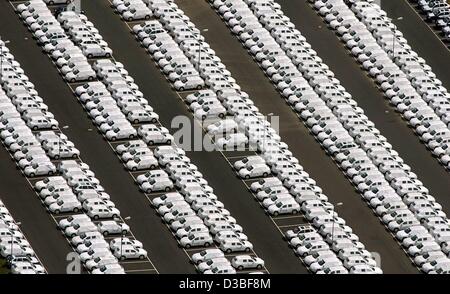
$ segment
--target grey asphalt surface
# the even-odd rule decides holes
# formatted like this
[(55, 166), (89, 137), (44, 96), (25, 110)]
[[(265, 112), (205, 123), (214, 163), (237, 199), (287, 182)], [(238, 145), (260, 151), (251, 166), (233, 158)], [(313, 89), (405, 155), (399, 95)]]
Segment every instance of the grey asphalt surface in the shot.
[[(375, 216), (332, 160), (322, 149), (291, 109), (289, 108), (259, 67), (242, 46), (236, 37), (232, 35), (225, 24), (207, 2), (202, 0), (193, 1), (176, 1), (179, 6), (201, 30), (207, 27), (208, 31), (203, 33), (206, 40), (231, 72), (232, 75), (264, 114), (273, 113), (280, 118), (280, 137), (289, 145), (290, 149), (311, 176), (323, 190), (332, 203), (343, 202), (343, 206), (339, 207), (337, 211), (343, 217), (366, 246), (368, 250), (378, 252), (381, 256), (381, 267), (385, 273), (417, 273), (416, 269), (411, 265), (410, 261)], [(296, 16), (289, 15), (294, 21), (298, 18), (307, 23), (321, 22), (308, 7), (284, 7), (285, 2), (294, 3), (294, 0), (282, 1), (285, 13), (290, 12)], [(333, 34), (330, 31), (328, 36), (321, 35), (315, 39), (323, 39), (320, 50), (328, 50), (331, 55), (340, 50), (344, 53)], [(356, 66), (347, 73), (351, 79), (359, 76), (367, 85), (371, 82), (360, 73)], [(346, 60), (340, 61), (340, 66), (347, 68), (349, 63), (352, 67), (352, 61), (345, 56)], [(311, 25), (306, 29), (313, 33), (317, 33), (311, 29)], [(376, 98), (383, 101), (381, 96)], [(298, 29), (303, 30), (301, 24)], [(376, 89), (373, 91), (379, 96)], [(335, 59), (341, 59), (340, 55)]]
[[(66, 258), (68, 253), (73, 251), (66, 240), (57, 228), (55, 223), (42, 205), (36, 194), (18, 169), (2, 144), (0, 147), (0, 198), (10, 212), (16, 222), (21, 222), (20, 228), (29, 242), (46, 269), (48, 273), (65, 273), (67, 264)], [(2, 25), (0, 20), (0, 26)]]
[[(254, 251), (263, 259), (268, 270), (272, 273), (307, 273), (306, 269), (284, 240), (278, 230), (257, 203), (241, 181), (237, 179), (227, 162), (219, 152), (212, 152), (199, 151), (195, 152), (188, 152), (191, 161), (198, 166), (199, 170), (214, 189), (215, 193), (232, 215), (242, 227), (254, 246)], [(178, 115), (187, 116), (192, 121), (192, 114), (172, 89), (169, 83), (164, 77), (148, 54), (139, 44), (126, 26), (109, 6), (109, 2), (104, 0), (85, 2), (83, 9), (87, 15), (113, 50), (116, 60), (122, 62), (149, 101), (150, 104), (160, 116), (161, 123), (173, 132), (177, 130), (171, 126), (172, 118)]]
[[(141, 193), (114, 153), (100, 134), (63, 80), (48, 57), (42, 53), (40, 48), (32, 38), (32, 36), (22, 24), (10, 5), (4, 1), (0, 1), (0, 34), (4, 40), (12, 41), (8, 46), (30, 79), (35, 85), (36, 89), (60, 124), (69, 126), (65, 133), (81, 152), (81, 157), (92, 169), (123, 216), (131, 216), (131, 220), (127, 221), (137, 239), (141, 241), (159, 272), (164, 273), (194, 273), (195, 269), (189, 262), (188, 258), (182, 250), (178, 248), (177, 243), (149, 203), (145, 196)], [(53, 230), (40, 230), (40, 237), (50, 244), (52, 248), (58, 246), (57, 239), (53, 234), (58, 231), (53, 228)], [(32, 223), (35, 215), (46, 214), (44, 208), (37, 206), (29, 209), (22, 219), (20, 214), (17, 218)], [(16, 185), (2, 184), (3, 191), (13, 197)], [(62, 249), (46, 250), (42, 255), (43, 259)], [(10, 197), (11, 205), (20, 205), (21, 201), (15, 204)], [(15, 181), (19, 181), (21, 174), (17, 173)], [(60, 272), (56, 265), (49, 264)], [(65, 262), (65, 254), (61, 261)], [(35, 243), (31, 242), (33, 248)], [(60, 247), (65, 248), (61, 243)]]

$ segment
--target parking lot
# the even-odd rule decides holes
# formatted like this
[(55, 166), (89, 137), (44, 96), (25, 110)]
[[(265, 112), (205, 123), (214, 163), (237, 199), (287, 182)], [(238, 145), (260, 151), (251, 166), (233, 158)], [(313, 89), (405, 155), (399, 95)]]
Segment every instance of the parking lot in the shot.
[[(168, 224), (164, 223), (150, 202), (165, 192), (142, 193), (136, 183), (137, 176), (149, 170), (129, 171), (115, 152), (116, 147), (129, 140), (108, 141), (92, 122), (75, 94), (76, 87), (85, 83), (70, 83), (63, 80), (55, 65), (36, 43), (32, 35), (20, 21), (12, 7), (23, 1), (2, 1), (0, 5), (0, 37), (10, 41), (9, 48), (21, 65), (68, 137), (80, 150), (83, 161), (88, 164), (121, 212), (122, 222), (126, 222), (133, 230), (125, 236), (141, 241), (149, 254), (146, 260), (128, 260), (120, 262), (126, 273), (147, 274), (170, 273), (196, 273), (196, 268), (192, 263), (191, 256), (207, 247), (183, 248)], [(256, 62), (206, 0), (174, 1), (193, 22), (236, 80), (264, 115), (279, 117), (279, 134), (290, 150), (336, 208), (336, 210), (369, 251), (380, 255), (383, 273), (420, 273), (412, 260), (363, 199), (342, 170), (289, 105), (284, 100)], [(277, 0), (283, 10), (341, 82), (370, 119), (398, 152), (441, 205), (444, 212), (450, 213), (449, 185), (450, 175), (420, 141), (413, 131), (383, 96), (382, 92), (365, 72), (306, 0)], [(250, 185), (261, 178), (241, 179), (233, 167), (234, 162), (258, 153), (252, 150), (240, 151), (212, 151), (186, 151), (192, 163), (196, 165), (225, 207), (243, 228), (255, 248), (248, 254), (265, 260), (264, 273), (308, 273), (307, 267), (289, 246), (284, 237), (285, 232), (301, 226), (312, 226), (303, 213), (274, 216), (269, 215), (250, 189)], [(173, 133), (178, 130), (172, 119), (177, 116), (188, 116), (191, 126), (200, 127), (186, 103), (186, 97), (195, 91), (176, 91), (147, 52), (142, 48), (132, 33), (132, 27), (143, 21), (124, 21), (112, 10), (110, 0), (83, 1), (82, 10), (114, 52), (110, 59), (122, 63), (159, 117), (159, 123)], [(49, 273), (61, 273), (66, 271), (68, 253), (74, 249), (56, 227), (57, 222), (71, 214), (52, 215), (47, 212), (32, 187), (39, 178), (28, 180), (19, 172), (4, 148), (0, 148), (0, 173), (8, 184), (0, 185), (0, 197), (21, 224), (21, 228)], [(393, 18), (402, 17), (396, 24), (419, 54), (426, 59), (446, 87), (450, 87), (450, 50), (421, 18), (407, 0), (395, 1), (384, 1), (382, 8)], [(238, 254), (228, 253), (224, 255), (229, 261)], [(105, 237), (108, 242), (115, 237)], [(92, 65), (96, 58), (88, 60)]]

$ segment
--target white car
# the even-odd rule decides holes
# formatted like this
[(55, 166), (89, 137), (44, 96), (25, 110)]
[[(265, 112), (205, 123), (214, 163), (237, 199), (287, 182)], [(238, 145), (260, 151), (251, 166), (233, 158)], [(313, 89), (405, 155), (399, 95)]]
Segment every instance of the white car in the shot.
[(200, 252), (196, 253), (192, 255), (192, 259), (195, 264), (199, 264), (206, 261), (214, 258), (218, 258), (225, 257), (223, 252), (219, 249), (207, 249)]
[(92, 69), (88, 68), (77, 68), (74, 70), (69, 72), (64, 76), (66, 80), (72, 83), (83, 81), (87, 81), (85, 80), (91, 81), (95, 79), (96, 78), (96, 74), (95, 73)]
[(121, 265), (117, 263), (112, 263), (108, 264), (104, 264), (92, 270), (92, 274), (125, 274), (125, 271)]
[(134, 171), (146, 169), (153, 169), (157, 167), (158, 166), (158, 162), (154, 156), (150, 154), (146, 155), (144, 155), (136, 157), (126, 163), (126, 166), (128, 170)]
[(295, 214), (299, 212), (300, 210), (300, 205), (295, 201), (296, 200), (292, 198), (290, 199), (281, 199), (274, 204), (268, 207), (267, 211), (272, 215), (276, 216), (280, 214)]
[(37, 264), (33, 264), (29, 262), (14, 262), (11, 267), (11, 273), (16, 274), (41, 274), (45, 273), (45, 270), (41, 265)]
[(207, 227), (202, 223), (197, 224), (187, 225), (186, 225), (176, 231), (176, 236), (180, 239), (187, 236), (191, 235), (195, 233), (209, 233), (209, 231)]
[(135, 6), (130, 9), (126, 11), (122, 14), (122, 18), (126, 20), (127, 21), (132, 21), (145, 19), (148, 20), (152, 15), (152, 14), (151, 10), (142, 3), (142, 5), (140, 6)]
[(164, 171), (162, 170), (157, 169), (159, 170), (152, 170), (140, 175), (136, 177), (136, 182), (140, 185), (152, 179), (167, 178), (170, 176)]
[(48, 209), (51, 213), (58, 214), (62, 212), (74, 212), (76, 213), (82, 209), (81, 204), (77, 199), (74, 199), (70, 200), (59, 200), (49, 205)]
[(208, 125), (207, 130), (210, 134), (214, 135), (218, 135), (234, 133), (237, 131), (238, 127), (237, 123), (234, 120), (230, 119), (225, 119), (210, 125)]
[(214, 243), (214, 242), (209, 232), (193, 232), (195, 233), (190, 233), (190, 234), (181, 238), (180, 241), (181, 246), (185, 248), (197, 247), (201, 246), (202, 247), (208, 247)]
[(213, 258), (203, 262), (198, 265), (197, 264), (197, 269), (202, 273), (213, 268), (223, 266), (230, 266), (230, 262), (224, 257), (216, 257), (218, 258)]
[(107, 139), (111, 141), (115, 141), (119, 139), (132, 139), (136, 137), (137, 136), (137, 132), (131, 125), (128, 127), (116, 127), (111, 130), (107, 131), (105, 135)]
[(182, 77), (173, 84), (175, 89), (178, 91), (182, 91), (195, 89), (200, 90), (205, 84), (204, 80), (199, 76), (185, 76), (183, 77)]
[(254, 269), (252, 268), (262, 269), (264, 266), (264, 261), (260, 258), (247, 255), (240, 255), (236, 256), (232, 259), (231, 264), (234, 268), (241, 270), (246, 269)]
[(154, 198), (152, 201), (152, 205), (157, 208), (158, 208), (161, 206), (171, 202), (176, 201), (184, 200), (184, 197), (180, 194), (177, 192), (173, 192), (171, 193), (167, 193), (159, 197)]
[(111, 208), (104, 205), (94, 205), (87, 210), (87, 215), (92, 218), (96, 220), (102, 218), (116, 218), (120, 216), (120, 211), (116, 208)]
[(116, 148), (116, 152), (120, 155), (132, 149), (143, 147), (145, 147), (147, 146), (144, 141), (140, 140), (132, 140), (134, 141), (130, 141), (123, 144), (118, 145)]
[(236, 170), (239, 170), (248, 166), (250, 166), (256, 164), (264, 164), (265, 162), (265, 161), (262, 157), (258, 156), (248, 156), (250, 157), (246, 157), (243, 159), (235, 162), (233, 165)]
[(161, 144), (161, 143), (166, 144), (170, 144), (172, 143), (174, 139), (172, 135), (158, 131), (150, 131), (143, 133), (143, 139), (148, 145)]
[(143, 248), (143, 246), (142, 242), (138, 241), (139, 240), (130, 239), (127, 237), (120, 237), (113, 239), (110, 243), (110, 248), (114, 251), (120, 249), (121, 246), (132, 246), (136, 248)]
[(174, 186), (172, 181), (167, 177), (163, 177), (159, 178), (154, 178), (140, 184), (140, 189), (145, 192), (147, 193), (151, 193), (157, 191), (165, 191), (167, 192), (171, 190)]
[(209, 105), (196, 110), (194, 114), (195, 114), (195, 117), (199, 119), (204, 120), (208, 118), (215, 118), (219, 117), (220, 118), (224, 118), (226, 114), (226, 110), (222, 105), (218, 104), (212, 104), (214, 105)]
[(98, 226), (98, 230), (105, 236), (107, 236), (111, 234), (120, 234), (124, 235), (128, 233), (130, 229), (128, 225), (124, 223), (119, 223), (115, 221), (102, 221), (96, 226)]
[(42, 176), (46, 175), (50, 176), (56, 173), (56, 168), (53, 163), (52, 164), (49, 160), (48, 162), (38, 163), (34, 163), (25, 167), (24, 170), (25, 175), (29, 177)]
[(233, 239), (228, 239), (222, 242), (219, 247), (223, 251), (228, 253), (235, 252), (240, 252), (242, 251), (249, 252), (253, 249), (253, 245), (248, 241), (242, 241), (239, 239), (235, 238)]

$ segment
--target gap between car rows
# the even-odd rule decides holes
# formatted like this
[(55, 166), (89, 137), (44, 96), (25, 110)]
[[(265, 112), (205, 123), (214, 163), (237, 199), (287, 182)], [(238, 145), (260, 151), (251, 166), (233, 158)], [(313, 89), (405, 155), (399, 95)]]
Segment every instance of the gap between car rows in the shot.
[[(132, 227), (138, 239), (144, 243), (144, 248), (148, 251), (149, 257), (161, 273), (194, 273), (193, 268), (189, 265), (188, 260), (172, 241), (168, 241), (171, 237), (161, 224), (159, 218), (154, 214), (154, 210), (148, 206), (147, 200), (140, 194), (132, 180), (122, 172), (123, 166), (116, 161), (115, 154), (111, 153), (103, 142), (102, 137), (97, 135), (94, 131), (93, 125), (84, 112), (73, 98), (72, 94), (47, 57), (41, 54), (40, 47), (35, 44), (30, 33), (17, 23), (18, 19), (12, 7), (6, 7), (10, 4), (2, 2), (0, 6), (6, 25), (0, 28), (2, 35), (12, 41), (10, 47), (34, 83), (38, 91), (61, 124), (70, 126), (65, 132), (79, 148), (105, 188), (110, 194), (112, 199), (123, 215), (132, 216), (126, 223)], [(136, 273), (152, 271), (156, 272), (151, 265), (140, 269), (133, 269), (132, 272)]]
[[(187, 152), (188, 156), (204, 175), (207, 180), (214, 189), (219, 199), (243, 227), (245, 232), (254, 245), (256, 254), (265, 260), (266, 268), (273, 273), (283, 273), (292, 272), (307, 273), (306, 269), (287, 246), (279, 234), (278, 230), (259, 208), (259, 204), (255, 203), (249, 195), (245, 186), (240, 181), (236, 181), (234, 172), (230, 171), (228, 165), (219, 152), (209, 152), (204, 150)], [(89, 19), (94, 22), (104, 38), (115, 52), (115, 56), (123, 63), (146, 97), (150, 97), (149, 102), (160, 116), (160, 121), (172, 132), (177, 131), (171, 125), (172, 119), (178, 115), (183, 115), (193, 121), (192, 116), (182, 101), (177, 97), (148, 54), (131, 35), (129, 29), (112, 10), (109, 2), (105, 0), (86, 3), (83, 8)], [(141, 60), (149, 60), (149, 62), (143, 64)]]
[(225, 24), (206, 1), (176, 1), (179, 6), (200, 29), (209, 28), (208, 32), (203, 33), (206, 40), (239, 82), (242, 87), (250, 96), (263, 114), (272, 112), (279, 117), (280, 133), (282, 140), (288, 144), (294, 155), (299, 159), (300, 163), (323, 190), (333, 203), (344, 202), (343, 206), (338, 209), (338, 213), (343, 217), (365, 245), (369, 251), (377, 251), (381, 256), (382, 261), (381, 266), (385, 273), (402, 273), (406, 272), (417, 273), (411, 262), (403, 253), (392, 237), (377, 220), (367, 208), (365, 203), (329, 156), (322, 150), (308, 130), (299, 120), (295, 113), (284, 102), (264, 74), (235, 37), (231, 35)]

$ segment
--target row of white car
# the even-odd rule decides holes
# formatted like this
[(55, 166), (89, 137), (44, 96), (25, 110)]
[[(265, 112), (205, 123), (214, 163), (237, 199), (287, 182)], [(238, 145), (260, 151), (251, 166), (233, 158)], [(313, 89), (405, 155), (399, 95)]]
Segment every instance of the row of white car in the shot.
[[(348, 15), (345, 19), (345, 26), (339, 26), (343, 38), (351, 38), (347, 42), (347, 46), (374, 78), (380, 81), (380, 86), (392, 103), (414, 129), (416, 133), (432, 152), (446, 168), (450, 168), (450, 111), (450, 95), (423, 58), (419, 57), (417, 53), (413, 51), (402, 34), (380, 8), (376, 4), (356, 3), (349, 8), (342, 2), (337, 2), (333, 5), (329, 4), (330, 8), (321, 8), (320, 12), (325, 18), (332, 13), (339, 15), (344, 13)], [(363, 61), (364, 56), (358, 57), (360, 50), (355, 46), (372, 48), (369, 60)], [(387, 77), (386, 81), (380, 80)], [(333, 17), (327, 19), (332, 21)]]
[[(99, 60), (94, 63), (93, 67), (96, 72), (98, 77), (103, 83), (116, 101), (122, 112), (130, 122), (135, 124), (142, 123), (155, 123), (160, 118), (157, 114), (153, 112), (153, 108), (149, 105), (148, 101), (135, 83), (134, 80), (123, 67), (122, 63), (109, 60)], [(98, 93), (93, 86), (94, 96), (100, 97), (105, 92)], [(91, 97), (89, 93), (84, 94)]]
[[(86, 268), (93, 273), (124, 273), (123, 268), (118, 264), (118, 260), (133, 258), (145, 259), (147, 254), (139, 241), (121, 237), (116, 239), (109, 244), (104, 240), (104, 236), (119, 234), (126, 235), (130, 230), (129, 226), (119, 221), (120, 213), (96, 177), (87, 164), (71, 160), (61, 161), (58, 170), (62, 176), (49, 177), (37, 182), (34, 188), (45, 204), (49, 205), (49, 210), (55, 213), (77, 213), (59, 221), (58, 226), (69, 239), (75, 251), (79, 253)], [(100, 219), (106, 219), (96, 224), (92, 222)], [(124, 246), (119, 246), (122, 239)]]
[(99, 130), (105, 137), (109, 141), (114, 141), (124, 139), (133, 139), (137, 137), (137, 131), (133, 126), (119, 106), (119, 101), (115, 100), (104, 84), (100, 82), (92, 82), (76, 88), (76, 92), (79, 96), (78, 97), (84, 108)]
[(13, 274), (42, 274), (46, 272), (41, 263), (37, 258), (33, 250), (8, 210), (2, 201), (0, 199), (0, 253), (1, 257), (6, 258), (8, 266)]
[[(185, 15), (178, 15), (182, 13), (172, 1), (150, 1), (150, 6), (155, 16), (159, 16), (162, 23), (171, 23), (170, 19), (176, 19), (174, 28), (168, 27), (174, 39), (194, 65), (197, 61), (202, 75), (203, 68), (217, 71), (216, 75), (204, 75), (205, 83), (212, 89), (212, 94), (208, 94), (203, 91), (188, 96), (186, 100), (192, 103), (208, 95), (212, 96), (216, 95), (228, 112), (235, 115), (235, 125), (225, 120), (215, 123), (208, 128), (208, 132), (219, 132), (239, 126), (251, 140), (247, 140), (256, 144), (266, 162), (271, 165), (279, 161), (284, 161), (287, 165), (299, 163), (287, 149), (286, 144), (280, 142), (280, 138), (256, 108), (252, 106), (247, 94), (240, 91), (240, 88), (228, 74), (229, 74), (220, 60), (204, 41), (201, 45), (202, 54), (198, 57), (189, 50), (189, 40), (202, 38), (194, 29), (194, 25), (186, 19)], [(276, 205), (272, 205), (274, 215), (282, 213), (292, 213), (296, 206), (300, 210), (299, 205), (291, 195), (291, 199), (280, 199)], [(296, 167), (287, 167), (282, 175), (283, 179), (291, 178), (295, 184), (294, 177), (301, 182), (300, 178), (304, 176)], [(333, 217), (324, 209), (322, 213), (315, 211), (323, 216), (317, 217), (320, 224), (332, 225)], [(298, 183), (298, 192), (308, 188)], [(174, 30), (186, 32), (182, 35), (173, 33)], [(346, 246), (352, 246), (350, 241)]]
[[(360, 12), (361, 22), (357, 18), (346, 4), (342, 1), (318, 1), (315, 6), (318, 11), (336, 32), (349, 50), (375, 80), (390, 102), (409, 124), (414, 128), (416, 133), (419, 137), (446, 168), (450, 168), (450, 151), (447, 146), (450, 141), (450, 131), (446, 124), (450, 123), (450, 109), (449, 94), (442, 86), (442, 82), (436, 78), (424, 61), (409, 47), (399, 31), (393, 32), (389, 19), (367, 3), (359, 9), (362, 4), (355, 3), (353, 10)], [(397, 47), (393, 50), (393, 45)]]
[[(103, 189), (86, 164), (80, 164), (73, 160), (59, 162), (58, 171), (47, 155), (45, 150), (54, 158), (78, 157), (79, 152), (71, 141), (64, 134), (51, 131), (43, 131), (33, 134), (29, 127), (23, 124), (24, 127), (11, 132), (11, 136), (2, 136), (5, 144), (27, 176), (44, 175), (52, 175), (58, 172), (64, 176), (53, 177), (36, 183), (36, 188), (43, 202), (50, 212), (57, 214), (63, 212), (79, 212), (82, 208), (87, 211), (86, 218), (91, 217), (95, 219), (114, 216), (119, 216), (118, 210), (114, 208), (114, 204), (104, 198), (110, 196), (103, 192)], [(33, 251), (21, 240), (22, 236), (19, 231), (10, 237), (12, 244), (7, 248), (12, 248), (13, 255), (34, 255)], [(12, 271), (31, 271), (42, 272), (43, 270), (36, 265), (23, 263), (13, 267)], [(17, 116), (12, 116), (8, 119), (16, 118), (15, 122), (18, 123), (21, 118), (19, 113)], [(2, 235), (8, 236), (7, 227)], [(1, 134), (5, 134), (11, 130), (7, 128)], [(40, 104), (45, 106), (47, 112), (47, 108), (41, 99)], [(34, 92), (32, 94), (38, 96), (37, 92), (32, 88)], [(6, 248), (3, 254), (7, 254)], [(22, 70), (21, 75), (25, 76)], [(9, 125), (5, 122), (5, 126)]]
[[(57, 128), (59, 123), (53, 118), (53, 114), (47, 110), (48, 108), (42, 101), (34, 87), (34, 86), (27, 87), (19, 82), (22, 80), (13, 78), (11, 74), (19, 74), (28, 80), (20, 66), (14, 59), (13, 55), (8, 52), (8, 59), (14, 66), (8, 74), (4, 72), (0, 72), (2, 83), (0, 89), (0, 103), (1, 107), (0, 114), (0, 135), (2, 141), (16, 162), (17, 166), (21, 169), (26, 176), (31, 177), (42, 175), (51, 175), (56, 172), (56, 168), (49, 157), (50, 154), (54, 154), (55, 148), (48, 152), (48, 155), (32, 130), (44, 130), (52, 127)], [(33, 120), (42, 121), (43, 125), (38, 125), (30, 126), (29, 122)], [(14, 103), (14, 98), (19, 96), (23, 98), (23, 102), (18, 103)], [(21, 93), (17, 95), (12, 92), (14, 88), (22, 88)], [(41, 138), (45, 139), (45, 132), (37, 133)], [(8, 81), (17, 83), (17, 86), (9, 86)], [(35, 102), (34, 97), (38, 97), (41, 102)], [(0, 44), (4, 48), (4, 44)]]
[(71, 160), (66, 160), (59, 163), (58, 170), (62, 177), (58, 177), (49, 178), (50, 180), (46, 185), (45, 189), (39, 191), (39, 194), (51, 212), (57, 214), (67, 212), (72, 212), (77, 213), (83, 209), (89, 217), (96, 220), (102, 218), (115, 218), (120, 216), (119, 210), (115, 207), (114, 203), (109, 200), (109, 195), (105, 193), (104, 189), (100, 184), (94, 173), (90, 170), (88, 165)]
[[(85, 214), (77, 214), (60, 220), (58, 226), (64, 234), (69, 240), (74, 249), (80, 256), (80, 260), (89, 271), (94, 274), (125, 274), (123, 267), (119, 264), (119, 260), (134, 259), (145, 259), (148, 255), (142, 243), (124, 236), (128, 233), (129, 229), (128, 225), (114, 221), (103, 221), (96, 224)], [(110, 235), (123, 235), (120, 237), (116, 237), (109, 242), (104, 238)]]
[[(250, 54), (256, 55), (263, 69), (271, 76), (288, 68), (291, 72), (291, 76), (276, 83), (277, 88), (287, 100), (295, 94), (300, 98), (307, 94), (303, 101), (308, 107), (299, 109), (301, 118), (317, 137), (322, 134), (318, 139), (325, 148), (346, 172), (361, 193), (376, 206), (383, 205), (393, 202), (402, 203), (399, 207), (387, 205), (395, 218), (387, 226), (395, 232), (413, 226), (420, 226), (419, 219), (423, 219), (431, 230), (438, 223), (448, 223), (438, 206), (434, 205), (434, 200), (414, 174), (410, 172), (409, 168), (379, 133), (371, 122), (367, 119), (362, 110), (334, 77), (333, 73), (322, 63), (305, 39), (290, 21), (284, 15), (279, 6), (272, 1), (239, 1), (242, 5), (232, 12), (225, 9), (224, 13), (229, 13), (228, 23), (240, 17), (236, 10), (246, 16), (245, 22), (250, 26), (239, 33), (240, 40), (249, 47)], [(421, 250), (411, 250), (411, 255), (425, 254), (441, 247), (433, 240), (431, 244), (419, 242), (412, 247)], [(411, 199), (417, 202), (417, 209), (408, 210), (407, 204), (411, 204)], [(217, 0), (212, 5), (224, 6), (223, 1)], [(243, 25), (238, 23), (233, 28)], [(405, 203), (401, 202), (404, 197)]]
[(189, 61), (174, 41), (158, 21), (148, 21), (144, 23), (134, 26), (133, 30), (137, 37), (161, 69), (172, 83), (174, 88), (178, 91), (197, 89), (201, 89), (205, 84), (198, 72)]

